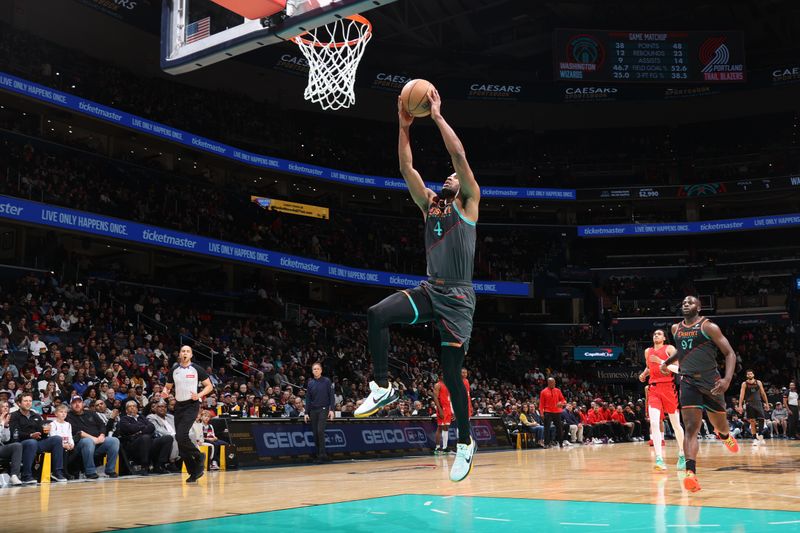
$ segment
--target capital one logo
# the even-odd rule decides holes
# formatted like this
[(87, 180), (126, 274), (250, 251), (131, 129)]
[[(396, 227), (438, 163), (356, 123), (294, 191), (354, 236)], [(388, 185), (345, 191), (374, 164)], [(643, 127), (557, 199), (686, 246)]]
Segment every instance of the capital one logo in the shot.
[(404, 433), (406, 441), (410, 444), (427, 444), (428, 440), (427, 434), (423, 428), (416, 426), (412, 427), (404, 428)]

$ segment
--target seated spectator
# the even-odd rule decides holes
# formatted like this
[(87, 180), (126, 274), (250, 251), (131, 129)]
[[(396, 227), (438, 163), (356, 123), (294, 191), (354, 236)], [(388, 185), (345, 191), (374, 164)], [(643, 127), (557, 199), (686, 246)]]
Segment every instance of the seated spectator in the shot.
[(65, 460), (70, 451), (74, 449), (75, 444), (71, 424), (65, 420), (69, 410), (66, 405), (60, 404), (55, 409), (55, 415), (56, 419), (50, 423), (50, 430), (49, 435), (52, 436), (61, 437), (64, 453)]
[(229, 445), (227, 442), (220, 439), (216, 436), (215, 431), (210, 422), (212, 417), (212, 412), (205, 410), (201, 410), (201, 428), (204, 444), (210, 446), (211, 454), (211, 461), (210, 470), (218, 470), (219, 467), (217, 459), (220, 454), (220, 447), (224, 445)]
[(788, 411), (781, 400), (775, 403), (771, 416), (773, 424), (773, 434), (781, 437), (786, 438), (787, 434)]
[(299, 397), (295, 397), (290, 404), (285, 405), (285, 411), (289, 417), (294, 418), (299, 417), (303, 417), (305, 414), (305, 408), (303, 400)]
[(51, 479), (62, 483), (68, 481), (64, 475), (62, 438), (46, 436), (47, 431), (43, 426), (43, 417), (31, 410), (33, 401), (31, 393), (22, 393), (19, 399), (19, 410), (13, 413), (10, 418), (9, 427), (11, 433), (23, 446), (22, 469), (22, 483), (27, 484), (36, 484), (32, 471), (34, 461), (38, 453), (51, 452), (52, 470)]
[(179, 455), (177, 442), (175, 438), (176, 432), (174, 418), (172, 414), (167, 413), (167, 403), (163, 400), (157, 400), (153, 407), (153, 412), (146, 419), (154, 425), (156, 439), (165, 436), (171, 438), (171, 446), (169, 449), (168, 461), (170, 464), (168, 469), (175, 469), (174, 463), (178, 459)]
[(522, 412), (519, 416), (519, 423), (522, 430), (533, 434), (537, 445), (543, 447), (544, 445), (544, 426), (540, 423), (536, 421), (530, 410), (530, 406), (527, 402), (522, 405)]
[(431, 415), (424, 409), (421, 401), (417, 400), (413, 404), (413, 409), (411, 412), (411, 417), (427, 417)]
[(83, 469), (87, 479), (98, 479), (95, 462), (95, 453), (106, 457), (105, 474), (112, 479), (118, 477), (115, 470), (120, 444), (118, 439), (112, 436), (106, 436), (106, 425), (95, 412), (85, 410), (82, 398), (75, 395), (71, 400), (72, 411), (68, 414), (67, 421), (72, 425), (75, 444), (75, 453), (71, 459), (71, 461), (80, 457), (83, 462)]
[(8, 461), (9, 465), (10, 478), (11, 484), (17, 486), (23, 484), (19, 477), (21, 469), (23, 448), (21, 443), (15, 442), (11, 442), (12, 436), (9, 428), (10, 422), (10, 415), (7, 402), (0, 403), (0, 459)]
[(617, 405), (612, 412), (612, 422), (620, 427), (620, 436), (624, 441), (629, 442), (633, 440), (633, 432), (635, 427), (635, 423), (627, 421), (622, 405)]
[(571, 443), (583, 443), (583, 426), (578, 417), (575, 416), (574, 412), (574, 408), (572, 404), (568, 403), (567, 404), (562, 412), (562, 420), (567, 428), (568, 430), (569, 438)]
[(155, 437), (156, 429), (154, 424), (139, 413), (139, 404), (130, 399), (125, 405), (125, 415), (119, 419), (119, 435), (120, 444), (132, 462), (142, 468), (140, 472), (144, 477), (150, 473), (150, 466), (153, 465), (153, 474), (159, 474), (166, 473), (165, 465), (169, 464), (169, 455), (172, 449), (173, 438), (168, 435), (164, 435), (160, 437)]
[(113, 436), (117, 424), (119, 420), (119, 412), (116, 408), (112, 410), (108, 408), (105, 400), (99, 399), (92, 404), (91, 410), (94, 411), (105, 425), (105, 434), (108, 436)]

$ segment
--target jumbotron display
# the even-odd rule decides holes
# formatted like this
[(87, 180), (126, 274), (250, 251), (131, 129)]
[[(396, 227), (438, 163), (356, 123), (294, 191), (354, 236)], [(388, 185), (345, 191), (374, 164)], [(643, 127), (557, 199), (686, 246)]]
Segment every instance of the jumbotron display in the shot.
[(555, 79), (561, 81), (624, 82), (656, 82), (725, 83), (746, 81), (745, 58), (742, 33), (735, 31), (712, 31), (692, 32), (670, 31), (621, 31), (557, 29), (555, 33)]

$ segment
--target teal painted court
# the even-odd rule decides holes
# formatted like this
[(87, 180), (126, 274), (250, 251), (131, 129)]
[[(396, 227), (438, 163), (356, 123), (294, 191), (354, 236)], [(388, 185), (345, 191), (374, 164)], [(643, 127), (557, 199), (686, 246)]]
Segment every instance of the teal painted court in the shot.
[(138, 528), (132, 531), (150, 533), (224, 531), (228, 532), (279, 531), (326, 533), (341, 532), (364, 533), (379, 532), (467, 532), (566, 531), (651, 532), (716, 531), (728, 533), (761, 532), (795, 532), (800, 530), (800, 516), (798, 512), (709, 507), (503, 498), (415, 495), (394, 496), (250, 514), (241, 514), (211, 519)]

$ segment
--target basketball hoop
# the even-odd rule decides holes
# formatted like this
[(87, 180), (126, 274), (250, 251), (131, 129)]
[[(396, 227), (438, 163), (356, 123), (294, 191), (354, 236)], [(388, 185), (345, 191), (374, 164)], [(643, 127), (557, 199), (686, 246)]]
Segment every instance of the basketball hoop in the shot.
[(372, 25), (365, 17), (355, 14), (313, 29), (292, 39), (299, 47), (309, 64), (309, 80), (303, 95), (305, 99), (318, 104), (325, 110), (335, 110), (349, 107), (355, 103), (354, 83), (358, 65), (363, 55), (366, 45), (372, 37)]

